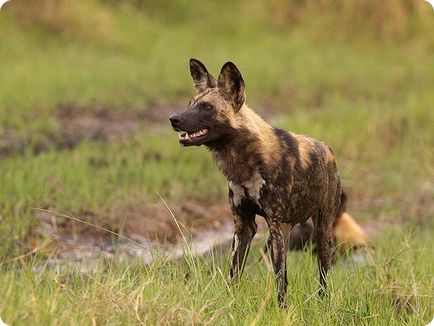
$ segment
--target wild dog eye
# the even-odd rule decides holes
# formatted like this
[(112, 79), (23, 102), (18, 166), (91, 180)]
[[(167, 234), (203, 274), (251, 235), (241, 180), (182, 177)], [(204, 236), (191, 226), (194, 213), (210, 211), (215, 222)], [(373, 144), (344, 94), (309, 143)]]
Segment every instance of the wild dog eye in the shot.
[(203, 107), (204, 110), (207, 111), (212, 111), (214, 109), (213, 105), (209, 104), (205, 104)]

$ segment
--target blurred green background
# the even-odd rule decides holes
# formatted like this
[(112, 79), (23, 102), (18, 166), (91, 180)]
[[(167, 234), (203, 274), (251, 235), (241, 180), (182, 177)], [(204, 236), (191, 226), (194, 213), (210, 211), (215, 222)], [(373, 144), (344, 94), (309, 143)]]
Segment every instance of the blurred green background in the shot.
[(0, 145), (1, 175), (0, 203), (4, 219), (11, 222), (1, 224), (19, 239), (26, 233), (34, 215), (31, 207), (48, 207), (63, 212), (91, 212), (116, 221), (126, 199), (138, 204), (158, 201), (157, 191), (175, 205), (188, 199), (206, 203), (225, 203), (225, 183), (204, 149), (182, 150), (166, 122), (168, 115), (182, 108), (194, 93), (187, 65), (189, 57), (199, 58), (216, 76), (223, 63), (230, 60), (237, 64), (246, 80), (248, 104), (276, 126), (317, 137), (329, 143), (336, 151), (345, 186), (359, 216), (376, 219), (389, 214), (395, 219), (419, 218), (427, 213), (426, 196), (432, 199), (434, 122), (433, 112), (434, 96), (434, 22), (432, 9), (428, 3), (416, 0), (374, 1), (218, 1), (118, 1), (14, 0), (5, 4), (0, 13)]
[[(207, 204), (225, 203), (225, 183), (204, 149), (182, 150), (166, 121), (169, 114), (183, 107), (194, 93), (187, 65), (190, 56), (202, 60), (215, 75), (227, 60), (237, 63), (246, 81), (248, 104), (277, 126), (320, 138), (336, 150), (340, 169), (355, 212), (360, 219), (424, 220), (432, 211), (433, 188), (434, 94), (434, 26), (433, 11), (429, 4), (420, 0), (370, 1), (218, 1), (118, 1), (14, 0), (5, 4), (0, 13), (0, 175), (1, 179), (0, 202), (3, 219), (2, 227), (19, 240), (27, 233), (34, 220), (34, 207), (44, 207), (67, 213), (102, 216), (105, 220), (116, 221), (129, 207), (158, 202), (158, 192), (175, 206), (188, 199)], [(16, 242), (4, 241), (3, 252), (9, 254), (21, 248)]]

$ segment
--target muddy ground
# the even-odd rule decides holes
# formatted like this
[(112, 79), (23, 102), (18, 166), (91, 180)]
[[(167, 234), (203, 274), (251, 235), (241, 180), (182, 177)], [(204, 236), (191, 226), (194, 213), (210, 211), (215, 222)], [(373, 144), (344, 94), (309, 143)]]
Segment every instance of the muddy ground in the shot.
[(138, 259), (148, 265), (156, 259), (178, 259), (183, 256), (186, 250), (194, 256), (198, 255), (202, 256), (207, 254), (211, 249), (226, 248), (232, 239), (233, 227), (228, 207), (221, 205), (205, 206), (190, 202), (169, 210), (164, 205), (140, 203), (122, 212), (125, 220), (112, 223), (102, 215), (98, 216), (91, 212), (72, 213), (68, 214), (74, 220), (47, 210), (41, 210), (37, 212), (37, 222), (27, 239), (36, 238), (42, 236), (50, 241), (44, 249), (50, 265), (57, 268), (61, 266), (65, 267), (65, 262), (73, 263), (82, 271), (88, 271), (97, 268), (101, 258)]

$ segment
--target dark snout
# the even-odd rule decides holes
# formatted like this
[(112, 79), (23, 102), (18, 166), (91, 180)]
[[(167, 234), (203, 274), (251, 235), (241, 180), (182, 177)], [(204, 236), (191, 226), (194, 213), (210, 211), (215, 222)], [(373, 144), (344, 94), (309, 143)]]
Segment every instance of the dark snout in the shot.
[(183, 146), (190, 146), (194, 145), (199, 146), (212, 139), (210, 129), (209, 123), (204, 123), (203, 118), (198, 110), (194, 108), (188, 108), (182, 111), (171, 115), (169, 118), (170, 123), (174, 130), (178, 133), (179, 143)]
[(169, 117), (169, 120), (173, 128), (176, 129), (181, 125), (182, 121), (182, 120), (181, 116), (177, 113), (173, 114)]

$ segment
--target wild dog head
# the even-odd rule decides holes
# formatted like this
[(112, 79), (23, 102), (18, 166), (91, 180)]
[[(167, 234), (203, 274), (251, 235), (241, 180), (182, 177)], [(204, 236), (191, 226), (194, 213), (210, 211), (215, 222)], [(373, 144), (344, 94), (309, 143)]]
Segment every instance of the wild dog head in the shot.
[(209, 73), (203, 63), (195, 59), (190, 59), (189, 66), (194, 85), (198, 93), (190, 101), (186, 109), (169, 117), (170, 122), (175, 131), (179, 131), (179, 141), (181, 145), (186, 146), (196, 145), (197, 146), (220, 140), (229, 135), (234, 128), (234, 119), (236, 115), (242, 107), (245, 101), (245, 84), (240, 72), (232, 62), (225, 63), (222, 68), (217, 80)]

